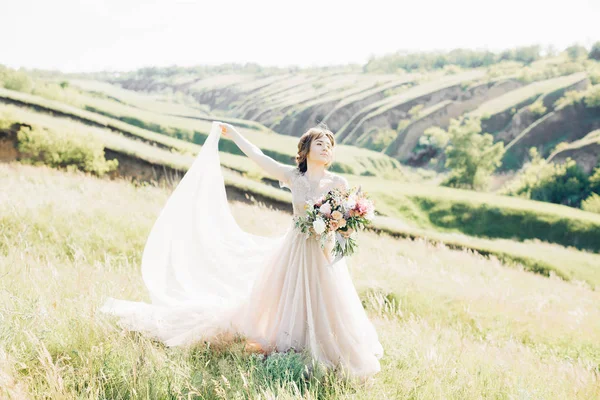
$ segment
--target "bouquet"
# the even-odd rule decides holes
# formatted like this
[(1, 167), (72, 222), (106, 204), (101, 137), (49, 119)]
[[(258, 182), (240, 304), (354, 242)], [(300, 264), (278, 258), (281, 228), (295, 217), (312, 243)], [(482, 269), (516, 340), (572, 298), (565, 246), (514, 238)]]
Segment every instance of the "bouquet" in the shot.
[(352, 255), (356, 248), (356, 235), (358, 230), (363, 228), (373, 220), (375, 208), (374, 203), (359, 185), (358, 189), (352, 188), (346, 191), (338, 188), (333, 189), (319, 199), (313, 205), (309, 200), (305, 206), (306, 216), (295, 216), (295, 226), (307, 235), (307, 239), (313, 237), (320, 242), (321, 248), (325, 249), (325, 245), (332, 240), (334, 240), (333, 254), (335, 258), (334, 263), (345, 256)]

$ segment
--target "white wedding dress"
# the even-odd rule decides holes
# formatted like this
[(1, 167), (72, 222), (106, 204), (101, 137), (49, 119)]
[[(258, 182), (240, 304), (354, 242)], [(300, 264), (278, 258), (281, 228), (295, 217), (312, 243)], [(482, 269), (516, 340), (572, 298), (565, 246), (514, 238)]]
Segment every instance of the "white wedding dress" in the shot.
[[(241, 229), (231, 214), (227, 200), (218, 151), (218, 142), (221, 135), (218, 123), (214, 121), (210, 134), (191, 167), (171, 195), (149, 234), (142, 258), (142, 275), (151, 298), (152, 304), (108, 298), (101, 311), (118, 316), (120, 325), (128, 329), (142, 332), (171, 346), (188, 345), (224, 332), (238, 332), (266, 349), (279, 351), (308, 349), (313, 358), (329, 367), (342, 366), (344, 370), (355, 376), (365, 377), (379, 372), (383, 350), (375, 329), (365, 312), (350, 276), (345, 257), (330, 265), (319, 243), (295, 228), (293, 218), (284, 234), (278, 237), (269, 237), (251, 234)], [(315, 199), (337, 185), (347, 186), (347, 180), (327, 170), (318, 188), (311, 190), (308, 179), (295, 168), (289, 168), (279, 186), (291, 189), (293, 215), (303, 215), (305, 201)]]

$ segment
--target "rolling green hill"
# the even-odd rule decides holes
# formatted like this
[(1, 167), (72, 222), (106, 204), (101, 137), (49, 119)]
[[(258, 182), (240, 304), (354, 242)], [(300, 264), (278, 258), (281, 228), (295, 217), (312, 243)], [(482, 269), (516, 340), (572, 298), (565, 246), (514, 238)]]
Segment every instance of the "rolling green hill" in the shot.
[[(538, 119), (554, 111), (554, 102), (567, 92), (584, 90), (597, 79), (600, 63), (591, 59), (574, 60), (564, 53), (546, 59), (535, 54), (536, 49), (528, 48), (505, 54), (503, 61), (486, 54), (458, 51), (446, 56), (437, 56), (438, 61), (459, 60), (457, 65), (435, 64), (425, 55), (384, 57), (379, 60), (371, 60), (363, 71), (351, 66), (300, 70), (272, 69), (257, 71), (234, 68), (230, 71), (212, 74), (205, 71), (200, 79), (192, 80), (193, 69), (165, 74), (159, 68), (139, 74), (132, 72), (117, 77), (104, 75), (104, 80), (131, 90), (144, 90), (159, 96), (175, 92), (192, 97), (218, 115), (253, 121), (286, 136), (299, 136), (311, 126), (323, 120), (333, 130), (339, 143), (365, 148), (387, 155), (409, 165), (427, 166), (430, 159), (438, 156), (433, 152), (420, 152), (417, 145), (425, 129), (436, 126), (446, 129), (450, 119), (468, 115), (483, 118), (483, 131), (493, 133), (496, 139), (515, 148), (505, 159), (504, 171), (518, 168), (527, 160), (526, 147), (538, 147), (548, 157), (547, 143), (556, 144), (555, 139), (548, 141), (536, 134), (523, 140), (523, 132), (531, 131)], [(409, 60), (422, 67), (391, 73), (391, 65), (405, 65)], [(581, 136), (562, 133), (559, 140), (577, 141)], [(482, 63), (478, 66), (465, 67), (476, 59)], [(337, 172), (349, 172), (344, 165)], [(510, 144), (518, 138), (522, 145)]]
[[(469, 112), (501, 114), (521, 103), (521, 110), (534, 100), (553, 105), (558, 94), (588, 81), (587, 72), (557, 71), (548, 74), (548, 63), (535, 68), (547, 74), (525, 79), (513, 70), (501, 72), (482, 69), (459, 71), (448, 69), (405, 74), (370, 74), (350, 69), (310, 70), (299, 73), (276, 73), (257, 76), (252, 73), (219, 74), (196, 80), (190, 71), (159, 78), (147, 73), (140, 80), (126, 74), (119, 78), (107, 76), (53, 76), (53, 82), (69, 82), (63, 89), (69, 94), (52, 99), (44, 93), (34, 94), (0, 88), (0, 114), (8, 127), (3, 130), (2, 153), (5, 161), (24, 158), (18, 151), (18, 131), (27, 125), (46, 132), (49, 137), (57, 131), (89, 136), (102, 143), (106, 159), (117, 159), (120, 165), (110, 176), (125, 176), (141, 181), (175, 180), (188, 169), (206, 137), (212, 120), (226, 120), (236, 125), (246, 137), (275, 159), (292, 165), (299, 133), (321, 117), (344, 124), (335, 132), (338, 140), (336, 161), (332, 168), (355, 185), (362, 185), (376, 200), (380, 218), (373, 228), (401, 236), (424, 237), (522, 264), (532, 270), (548, 275), (550, 270), (566, 279), (578, 278), (591, 283), (596, 279), (586, 271), (600, 248), (600, 220), (598, 215), (565, 207), (503, 196), (440, 187), (426, 181), (431, 173), (401, 165), (412, 157), (414, 147), (425, 129), (432, 126), (445, 126), (451, 117)], [(232, 199), (244, 200), (250, 197), (280, 209), (289, 209), (289, 194), (241, 153), (234, 143), (222, 137), (219, 148), (228, 191)], [(562, 149), (587, 154), (595, 151), (595, 134)], [(520, 148), (549, 144), (542, 132), (527, 136)], [(544, 121), (559, 112), (565, 113), (577, 106), (571, 105), (548, 113), (535, 122)], [(567, 267), (569, 254), (578, 254), (578, 267)], [(373, 136), (386, 134), (376, 150), (361, 147), (374, 146)], [(547, 245), (565, 249), (554, 253), (544, 250)], [(285, 126), (294, 130), (293, 134), (275, 130)]]

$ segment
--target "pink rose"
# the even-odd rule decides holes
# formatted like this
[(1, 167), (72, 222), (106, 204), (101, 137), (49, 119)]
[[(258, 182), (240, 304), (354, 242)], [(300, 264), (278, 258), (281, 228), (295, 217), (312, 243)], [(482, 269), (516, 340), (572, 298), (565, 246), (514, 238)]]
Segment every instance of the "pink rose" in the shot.
[(339, 222), (336, 220), (332, 220), (329, 222), (330, 230), (333, 231), (337, 230), (339, 226)]
[(368, 202), (364, 199), (359, 199), (356, 204), (354, 208), (355, 212), (356, 212), (361, 216), (366, 214), (368, 210)]

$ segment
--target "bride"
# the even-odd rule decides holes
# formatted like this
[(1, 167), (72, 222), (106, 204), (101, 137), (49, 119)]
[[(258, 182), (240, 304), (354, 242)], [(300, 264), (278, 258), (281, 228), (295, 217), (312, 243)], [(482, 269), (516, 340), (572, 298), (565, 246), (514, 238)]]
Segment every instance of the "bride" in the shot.
[(335, 187), (348, 188), (348, 180), (326, 169), (332, 164), (335, 141), (333, 134), (323, 126), (311, 127), (299, 140), (295, 167), (283, 164), (267, 156), (230, 124), (214, 121), (209, 135), (193, 164), (174, 190), (158, 217), (147, 239), (142, 258), (142, 276), (151, 298), (152, 304), (108, 298), (100, 311), (118, 316), (120, 325), (131, 330), (142, 332), (171, 346), (189, 345), (225, 333), (240, 333), (264, 353), (307, 350), (314, 359), (331, 368), (339, 367), (354, 376), (365, 378), (378, 372), (383, 351), (376, 330), (366, 314), (349, 274), (345, 258), (332, 260), (332, 242), (323, 250), (318, 242), (295, 228), (293, 219), (283, 235), (276, 237), (255, 235), (241, 229), (232, 215), (227, 200), (218, 149), (219, 137), (224, 136), (234, 141), (245, 154), (279, 182), (279, 186), (291, 189), (293, 216), (303, 215), (306, 202), (315, 200)]

